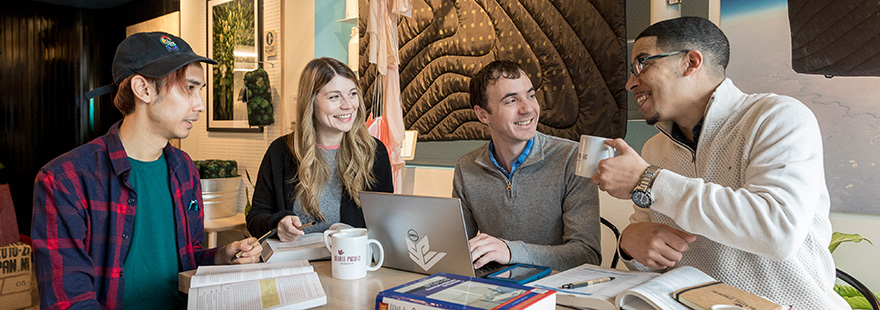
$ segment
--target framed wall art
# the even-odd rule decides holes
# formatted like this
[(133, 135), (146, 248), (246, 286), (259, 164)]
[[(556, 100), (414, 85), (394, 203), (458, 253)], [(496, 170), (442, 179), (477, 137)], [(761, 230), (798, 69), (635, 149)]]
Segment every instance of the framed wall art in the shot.
[(207, 117), (207, 131), (262, 132), (262, 127), (248, 126), (247, 104), (243, 101), (247, 95), (244, 86), (244, 74), (258, 68), (260, 58), (259, 37), (259, 0), (210, 0), (207, 6), (207, 21), (208, 57), (218, 61), (217, 65), (208, 65)]

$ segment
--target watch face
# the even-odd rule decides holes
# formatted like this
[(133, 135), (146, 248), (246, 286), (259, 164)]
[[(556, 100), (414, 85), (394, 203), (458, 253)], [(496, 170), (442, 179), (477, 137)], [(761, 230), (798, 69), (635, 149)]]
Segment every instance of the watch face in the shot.
[(645, 208), (649, 207), (651, 203), (651, 199), (650, 195), (646, 192), (641, 190), (637, 190), (632, 193), (632, 199), (635, 204), (640, 207)]

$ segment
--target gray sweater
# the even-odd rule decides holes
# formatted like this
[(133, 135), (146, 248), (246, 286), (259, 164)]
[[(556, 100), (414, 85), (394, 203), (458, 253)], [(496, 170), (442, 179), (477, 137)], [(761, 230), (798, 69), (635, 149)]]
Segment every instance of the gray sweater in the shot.
[(588, 179), (574, 175), (578, 144), (572, 141), (545, 135), (539, 132), (534, 137), (533, 149), (522, 165), (515, 170), (509, 179), (491, 161), (487, 144), (468, 153), (458, 160), (454, 174), (454, 196), (461, 199), (469, 239), (474, 237), (478, 231), (502, 239), (511, 250), (511, 263), (524, 263), (547, 266), (560, 271), (586, 263), (599, 264), (601, 260), (600, 251), (600, 220), (598, 190)]

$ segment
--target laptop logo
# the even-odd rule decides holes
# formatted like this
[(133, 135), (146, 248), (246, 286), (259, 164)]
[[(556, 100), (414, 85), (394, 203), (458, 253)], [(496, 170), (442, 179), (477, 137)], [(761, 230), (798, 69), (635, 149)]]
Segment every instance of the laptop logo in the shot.
[(430, 251), (428, 236), (425, 236), (420, 239), (418, 234), (415, 230), (411, 229), (407, 232), (406, 242), (410, 258), (425, 271), (427, 271), (440, 261), (448, 253), (440, 252)]

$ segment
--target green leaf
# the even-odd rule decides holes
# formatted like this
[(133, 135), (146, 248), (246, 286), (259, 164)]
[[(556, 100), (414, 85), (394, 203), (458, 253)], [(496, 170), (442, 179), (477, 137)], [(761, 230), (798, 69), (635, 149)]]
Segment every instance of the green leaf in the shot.
[(844, 242), (851, 242), (858, 243), (864, 240), (871, 244), (873, 244), (869, 239), (861, 237), (859, 234), (851, 234), (836, 232), (834, 232), (829, 247), (830, 252), (834, 252), (839, 245)]
[[(834, 289), (850, 306), (853, 309), (871, 309), (871, 305), (863, 295), (855, 288), (851, 286), (847, 285), (835, 284)], [(879, 300), (880, 298), (880, 294), (872, 292)]]

